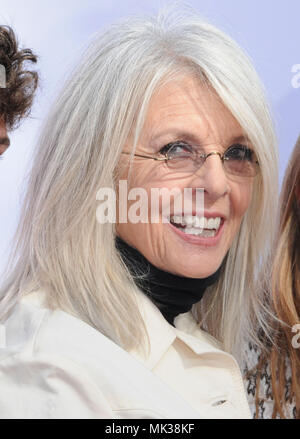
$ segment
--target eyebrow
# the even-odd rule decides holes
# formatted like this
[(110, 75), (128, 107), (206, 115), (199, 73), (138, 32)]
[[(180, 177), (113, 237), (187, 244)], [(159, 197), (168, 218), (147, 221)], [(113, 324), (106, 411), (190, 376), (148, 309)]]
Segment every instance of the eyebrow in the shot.
[(4, 145), (9, 147), (10, 145), (10, 139), (7, 137), (4, 137), (0, 138), (0, 145)]
[[(180, 139), (190, 141), (201, 146), (201, 144), (205, 145), (205, 142), (200, 142), (199, 144), (199, 138), (190, 132), (182, 130), (177, 130), (169, 129), (171, 130), (166, 130), (157, 134), (152, 138), (156, 139), (168, 135), (172, 136), (175, 139)], [(229, 145), (235, 143), (242, 143), (251, 144), (251, 142), (248, 136), (244, 135), (240, 135), (238, 136), (234, 136), (229, 138), (228, 142), (225, 142)]]
[(239, 136), (231, 138), (230, 143), (234, 142), (235, 143), (246, 143), (250, 144), (251, 142), (248, 136), (242, 135), (240, 136)]

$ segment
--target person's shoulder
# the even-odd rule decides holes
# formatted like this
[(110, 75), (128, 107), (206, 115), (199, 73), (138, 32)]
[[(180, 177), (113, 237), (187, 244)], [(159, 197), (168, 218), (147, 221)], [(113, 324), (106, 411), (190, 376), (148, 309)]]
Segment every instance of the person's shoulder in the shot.
[(121, 353), (121, 349), (110, 340), (94, 328), (78, 318), (70, 314), (59, 309), (50, 309), (45, 304), (44, 293), (42, 292), (35, 292), (22, 298), (15, 306), (12, 313), (2, 326), (2, 337), (6, 338), (2, 342), (8, 351), (23, 351), (33, 355), (42, 354), (61, 354), (75, 358), (79, 352), (78, 358), (82, 358), (82, 354), (88, 355), (95, 351), (95, 345), (105, 345), (105, 349), (109, 349)]
[[(33, 294), (22, 299), (15, 307), (13, 312), (5, 324), (2, 333), (2, 351), (0, 357), (18, 354), (32, 359), (43, 357), (61, 359), (65, 362), (71, 362), (78, 367), (82, 368), (99, 383), (102, 381), (107, 383), (114, 373), (116, 380), (129, 370), (134, 370), (136, 361), (123, 349), (99, 331), (75, 316), (59, 309), (52, 309), (46, 308), (42, 292)], [(127, 372), (127, 382), (129, 377)]]
[[(9, 317), (1, 327), (0, 372), (0, 418), (113, 418), (112, 409), (99, 386), (95, 386), (95, 382), (89, 373), (80, 362), (74, 360), (70, 354), (73, 348), (69, 344), (69, 338), (64, 336), (68, 333), (68, 319), (62, 319), (61, 323), (56, 327), (56, 312), (38, 305), (33, 301), (27, 300), (17, 303)], [(52, 348), (56, 342), (57, 349)], [(60, 331), (61, 337), (57, 337)]]
[[(69, 418), (76, 417), (133, 417), (142, 418), (199, 417), (184, 401), (167, 387), (150, 371), (123, 349), (103, 334), (83, 321), (61, 310), (52, 310), (43, 306), (41, 297), (37, 294), (20, 301), (9, 318), (5, 323), (2, 335), (0, 354), (0, 384), (2, 391), (0, 397), (0, 417), (45, 417), (65, 417)], [(19, 402), (14, 405), (14, 399)]]
[(124, 350), (99, 331), (79, 318), (68, 313), (60, 309), (50, 309), (45, 307), (43, 302), (37, 295), (24, 298), (20, 304), (25, 314), (30, 314), (30, 321), (35, 325), (31, 332), (33, 333), (32, 348), (33, 353), (63, 354), (80, 363), (84, 358), (92, 361), (101, 359), (102, 363), (105, 361), (105, 353), (109, 353), (110, 359), (115, 355), (124, 355)]
[[(253, 417), (256, 415), (256, 411), (258, 408), (258, 419), (271, 419), (273, 415), (274, 403), (274, 399), (272, 385), (272, 376), (270, 364), (270, 356), (265, 358), (266, 354), (264, 354), (260, 348), (252, 343), (248, 343), (245, 353), (244, 371), (245, 385), (248, 401)], [(288, 363), (286, 365), (286, 385), (285, 389), (286, 401), (290, 400), (291, 382), (291, 369)], [(287, 402), (285, 409), (285, 414), (288, 419), (291, 419), (295, 417), (295, 401)], [(257, 393), (258, 395), (258, 405), (256, 409), (256, 403)], [(264, 360), (262, 364), (259, 363), (262, 357)], [(281, 418), (278, 414), (276, 418)]]

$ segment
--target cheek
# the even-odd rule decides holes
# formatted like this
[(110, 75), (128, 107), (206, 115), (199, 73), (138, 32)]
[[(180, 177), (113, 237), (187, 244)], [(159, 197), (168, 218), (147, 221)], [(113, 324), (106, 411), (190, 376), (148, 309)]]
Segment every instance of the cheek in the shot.
[[(117, 221), (116, 228), (117, 234), (131, 244), (136, 244), (140, 237), (151, 232), (148, 228), (151, 226), (148, 215), (148, 222), (144, 223), (145, 216), (150, 214), (150, 197), (152, 184), (151, 172), (149, 172), (149, 167), (145, 167), (143, 163), (139, 164), (134, 164), (129, 172), (129, 165), (128, 163), (123, 167), (123, 171), (127, 167), (126, 172), (122, 172), (122, 177), (120, 177), (121, 173), (119, 173), (119, 184), (117, 187), (117, 204), (116, 208), (117, 212)], [(122, 188), (120, 185), (120, 180), (122, 180)], [(140, 217), (140, 220), (137, 224), (136, 222)], [(125, 180), (128, 184), (123, 184)], [(123, 191), (120, 194), (119, 190)]]

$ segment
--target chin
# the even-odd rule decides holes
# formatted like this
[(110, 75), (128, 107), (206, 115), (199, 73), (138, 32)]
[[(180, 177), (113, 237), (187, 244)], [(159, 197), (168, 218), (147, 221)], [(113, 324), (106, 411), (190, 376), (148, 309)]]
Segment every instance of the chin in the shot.
[(176, 270), (172, 270), (173, 273), (179, 276), (184, 277), (193, 278), (198, 279), (196, 278), (202, 279), (206, 278), (214, 274), (219, 268), (221, 264), (219, 265), (215, 265), (208, 267), (202, 267), (200, 262), (197, 266), (188, 266), (188, 264), (187, 264), (183, 267), (181, 267), (177, 266)]

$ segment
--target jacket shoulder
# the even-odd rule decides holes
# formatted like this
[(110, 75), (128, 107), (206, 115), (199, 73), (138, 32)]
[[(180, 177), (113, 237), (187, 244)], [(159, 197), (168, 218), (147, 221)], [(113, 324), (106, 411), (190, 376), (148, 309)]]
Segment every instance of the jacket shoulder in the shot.
[[(43, 407), (42, 411), (31, 417), (58, 417), (60, 413), (67, 417), (114, 417), (118, 418), (139, 417), (147, 418), (198, 417), (200, 416), (183, 400), (150, 371), (128, 353), (98, 331), (80, 320), (60, 310), (51, 310), (38, 307), (28, 302), (20, 302), (5, 325), (6, 337), (5, 346), (0, 353), (0, 373), (1, 387), (6, 389), (5, 394), (12, 393), (17, 397), (24, 410), (24, 417), (30, 417), (27, 408)], [(38, 402), (30, 404), (32, 393), (36, 396)], [(5, 404), (5, 398), (0, 398), (0, 407)], [(12, 405), (11, 413), (16, 413)], [(19, 389), (17, 383), (21, 383)]]

